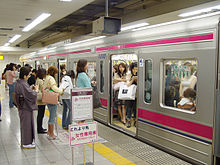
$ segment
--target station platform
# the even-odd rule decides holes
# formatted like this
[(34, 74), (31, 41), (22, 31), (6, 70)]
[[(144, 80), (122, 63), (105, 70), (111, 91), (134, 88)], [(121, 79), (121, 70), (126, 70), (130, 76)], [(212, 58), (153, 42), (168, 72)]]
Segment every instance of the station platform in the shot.
[[(55, 140), (48, 140), (46, 134), (37, 134), (35, 123), (35, 139), (36, 149), (21, 149), (20, 144), (20, 123), (17, 109), (15, 108), (9, 109), (8, 104), (8, 94), (6, 97), (2, 102), (2, 113), (0, 125), (0, 165), (72, 165), (72, 151), (69, 145), (69, 135), (68, 131), (62, 129), (60, 125), (62, 119), (61, 112), (61, 108), (59, 108), (58, 115), (58, 138)], [(136, 139), (131, 137), (98, 122), (98, 130), (99, 138), (98, 142), (94, 144), (95, 148), (95, 165), (114, 165), (112, 164), (121, 165), (187, 165), (191, 164), (184, 161), (164, 152), (153, 147)], [(83, 156), (83, 146), (74, 147), (74, 165), (84, 165)], [(92, 164), (92, 145), (85, 145), (86, 156), (86, 164), (88, 165)], [(47, 128), (48, 114), (47, 110), (44, 119), (44, 128)], [(35, 111), (34, 113), (36, 121), (37, 110)]]

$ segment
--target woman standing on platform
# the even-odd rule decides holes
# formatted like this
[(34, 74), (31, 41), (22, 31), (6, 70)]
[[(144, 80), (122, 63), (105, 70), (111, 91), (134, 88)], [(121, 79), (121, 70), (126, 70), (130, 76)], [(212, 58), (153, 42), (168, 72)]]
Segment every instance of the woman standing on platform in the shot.
[(63, 104), (63, 108), (62, 121), (62, 125), (63, 129), (68, 129), (68, 127), (71, 123), (70, 119), (71, 117), (71, 89), (73, 89), (73, 86), (71, 78), (71, 71), (68, 71), (66, 75), (63, 75), (63, 79), (62, 77), (61, 82), (60, 88), (63, 89), (64, 89), (63, 95), (61, 96)]
[[(46, 79), (45, 77), (44, 88), (42, 89), (51, 89), (55, 92), (61, 94), (63, 93), (63, 89), (59, 89), (57, 86), (57, 84), (55, 78), (58, 72), (58, 68), (57, 68), (54, 66), (50, 66), (48, 69)], [(47, 106), (50, 112), (49, 116), (48, 127), (48, 139), (51, 140), (57, 139), (56, 138), (56, 136), (54, 134), (54, 128), (55, 120), (57, 109), (57, 104), (47, 104)]]
[(42, 102), (42, 95), (44, 80), (43, 80), (46, 76), (46, 69), (41, 68), (39, 69), (38, 70), (36, 76), (37, 77), (36, 84), (37, 85), (39, 86), (39, 89), (37, 101), (38, 108), (37, 123), (37, 130), (38, 134), (40, 134), (47, 133), (46, 128), (45, 130), (42, 126), (45, 110), (45, 103)]
[(16, 69), (16, 65), (12, 63), (10, 63), (9, 68), (9, 69), (6, 73), (7, 81), (9, 88), (9, 108), (13, 108), (14, 107), (12, 93), (14, 92), (15, 82), (12, 81), (17, 77), (15, 76), (17, 76), (15, 71)]
[(28, 149), (35, 148), (35, 144), (33, 143), (35, 138), (34, 131), (34, 122), (33, 111), (38, 109), (37, 108), (36, 102), (37, 98), (38, 86), (33, 86), (33, 88), (31, 89), (27, 82), (28, 79), (30, 75), (30, 69), (26, 67), (22, 67), (20, 70), (20, 72), (19, 76), (20, 80), (17, 80), (15, 86), (15, 93), (16, 101), (19, 113), (20, 120), (21, 140), (21, 145), (24, 149)]
[(76, 87), (79, 88), (89, 88), (93, 87), (91, 85), (91, 81), (87, 74), (88, 66), (87, 60), (83, 59), (80, 59), (77, 63), (77, 67), (76, 72), (77, 70), (76, 81)]

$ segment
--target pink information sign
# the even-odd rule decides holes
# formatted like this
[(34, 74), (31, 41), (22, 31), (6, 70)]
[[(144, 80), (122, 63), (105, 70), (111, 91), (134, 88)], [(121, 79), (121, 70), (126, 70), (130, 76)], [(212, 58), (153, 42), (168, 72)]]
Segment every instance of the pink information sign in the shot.
[(70, 146), (74, 146), (83, 144), (87, 144), (96, 142), (98, 139), (98, 135), (97, 122), (90, 122), (92, 123), (88, 123), (78, 124), (74, 125), (74, 124), (69, 126), (70, 142)]

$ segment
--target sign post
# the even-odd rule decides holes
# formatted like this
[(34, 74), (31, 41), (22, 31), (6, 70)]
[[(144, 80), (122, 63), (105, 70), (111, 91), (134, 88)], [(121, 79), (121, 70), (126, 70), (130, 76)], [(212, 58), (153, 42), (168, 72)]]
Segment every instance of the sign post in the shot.
[(92, 88), (76, 88), (71, 91), (71, 119), (72, 123), (69, 127), (70, 147), (71, 145), (72, 151), (72, 165), (74, 165), (74, 146), (79, 145), (83, 145), (83, 159), (84, 165), (86, 164), (85, 157), (85, 144), (87, 144), (92, 143), (93, 157), (93, 165), (94, 165), (94, 142), (96, 142), (98, 138), (98, 135), (97, 122), (90, 122), (86, 123), (85, 120), (93, 119), (93, 101)]

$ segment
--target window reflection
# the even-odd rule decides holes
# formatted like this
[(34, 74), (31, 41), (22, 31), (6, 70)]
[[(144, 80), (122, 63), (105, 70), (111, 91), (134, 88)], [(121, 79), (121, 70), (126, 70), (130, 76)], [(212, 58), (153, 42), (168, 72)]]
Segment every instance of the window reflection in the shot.
[(197, 60), (165, 60), (164, 63), (165, 72), (164, 73), (164, 88), (165, 86), (164, 93), (165, 91), (164, 98), (164, 103), (166, 106), (175, 107), (181, 109), (192, 111), (196, 111), (196, 91), (197, 85), (196, 87), (197, 79)]
[(150, 60), (146, 60), (145, 63), (145, 89), (144, 87), (145, 91), (144, 94), (144, 98), (146, 103), (151, 103), (151, 99), (152, 83), (152, 61)]

